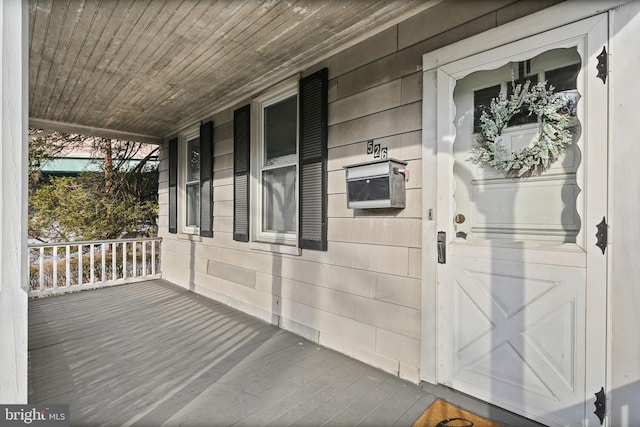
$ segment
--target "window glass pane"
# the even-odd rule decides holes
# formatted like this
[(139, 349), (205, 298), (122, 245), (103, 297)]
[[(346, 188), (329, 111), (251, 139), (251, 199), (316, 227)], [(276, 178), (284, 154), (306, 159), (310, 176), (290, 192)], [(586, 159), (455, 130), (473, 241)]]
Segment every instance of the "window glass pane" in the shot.
[(199, 138), (194, 138), (196, 139), (189, 140), (187, 144), (187, 170), (186, 181), (195, 181), (200, 179), (200, 142)]
[(186, 226), (193, 226), (198, 227), (200, 218), (199, 205), (199, 199), (200, 195), (199, 190), (199, 183), (192, 184), (187, 184), (186, 188), (187, 204), (186, 209)]
[(289, 166), (263, 172), (263, 231), (288, 233), (287, 232), (295, 233), (296, 229), (295, 225), (296, 209), (296, 191), (295, 187), (296, 183), (296, 170), (295, 166)]
[(291, 97), (264, 108), (264, 127), (265, 149), (265, 165), (269, 165), (276, 164), (275, 159), (296, 153), (297, 109), (297, 95)]

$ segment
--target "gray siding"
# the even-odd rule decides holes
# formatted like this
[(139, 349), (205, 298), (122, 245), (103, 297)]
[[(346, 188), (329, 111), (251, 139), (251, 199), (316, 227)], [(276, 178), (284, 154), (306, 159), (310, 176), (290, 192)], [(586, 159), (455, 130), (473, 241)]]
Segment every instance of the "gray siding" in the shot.
[[(210, 297), (387, 371), (415, 382), (419, 380), (422, 207), (421, 170), (422, 81), (421, 62), (424, 53), (489, 29), (557, 2), (552, 0), (540, 2), (499, 0), (493, 1), (446, 1), (327, 59), (305, 71), (305, 76), (324, 66), (329, 67), (328, 252), (304, 250), (301, 256), (278, 255), (249, 249), (249, 244), (233, 241), (233, 152), (233, 109), (226, 109), (202, 120), (214, 120), (214, 239), (167, 233), (166, 158), (161, 161), (160, 196), (160, 233), (164, 239), (162, 246), (162, 270), (165, 279)], [(407, 185), (407, 207), (402, 210), (353, 211), (346, 207), (344, 166), (373, 159), (365, 153), (368, 139), (388, 148), (388, 156), (408, 162), (411, 177)], [(251, 286), (217, 275), (208, 274), (208, 265), (236, 266), (242, 273), (253, 272), (255, 279)]]

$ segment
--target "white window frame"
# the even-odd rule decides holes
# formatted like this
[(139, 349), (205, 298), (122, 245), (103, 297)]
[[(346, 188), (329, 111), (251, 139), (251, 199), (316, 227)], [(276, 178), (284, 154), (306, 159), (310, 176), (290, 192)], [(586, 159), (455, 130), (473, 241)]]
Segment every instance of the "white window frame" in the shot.
[[(178, 218), (181, 232), (185, 234), (200, 234), (200, 226), (190, 226), (186, 224), (187, 218), (187, 184), (192, 184), (197, 181), (189, 181), (187, 180), (188, 142), (194, 139), (200, 138), (199, 127), (192, 127), (179, 136), (179, 163), (178, 167), (179, 171), (178, 178), (179, 176), (179, 197), (178, 197), (180, 209)], [(198, 203), (198, 219), (200, 214), (200, 206)], [(200, 188), (198, 179), (197, 178), (198, 187), (198, 192)]]
[[(251, 217), (251, 249), (265, 250), (270, 252), (294, 254), (300, 254), (298, 246), (299, 216), (299, 167), (298, 163), (299, 143), (299, 107), (296, 116), (296, 154), (285, 157), (284, 162), (271, 166), (263, 166), (265, 162), (264, 139), (264, 109), (269, 106), (293, 96), (299, 97), (297, 79), (291, 78), (252, 101), (252, 145), (251, 150), (252, 154), (251, 207), (250, 213)], [(295, 191), (295, 233), (276, 233), (263, 230), (263, 193), (262, 172), (276, 167), (280, 167), (286, 165), (294, 165), (296, 178)]]

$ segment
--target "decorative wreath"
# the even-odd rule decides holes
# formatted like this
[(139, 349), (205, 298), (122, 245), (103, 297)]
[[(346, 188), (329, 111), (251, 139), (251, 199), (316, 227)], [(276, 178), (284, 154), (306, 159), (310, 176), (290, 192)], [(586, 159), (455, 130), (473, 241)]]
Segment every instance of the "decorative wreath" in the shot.
[[(514, 87), (513, 93), (509, 97), (502, 91), (498, 97), (491, 100), (489, 108), (483, 112), (480, 119), (481, 123), (481, 132), (470, 152), (470, 161), (477, 164), (485, 164), (510, 176), (522, 177), (540, 173), (548, 168), (561, 154), (565, 152), (568, 145), (572, 143), (573, 136), (569, 128), (572, 119), (567, 107), (568, 99), (560, 97), (553, 93), (553, 87), (546, 88), (546, 82), (542, 81), (531, 87), (531, 82), (527, 81)], [(511, 118), (524, 109), (530, 114), (541, 116), (540, 132), (538, 140), (535, 144), (520, 150), (508, 153), (502, 143), (501, 133)]]

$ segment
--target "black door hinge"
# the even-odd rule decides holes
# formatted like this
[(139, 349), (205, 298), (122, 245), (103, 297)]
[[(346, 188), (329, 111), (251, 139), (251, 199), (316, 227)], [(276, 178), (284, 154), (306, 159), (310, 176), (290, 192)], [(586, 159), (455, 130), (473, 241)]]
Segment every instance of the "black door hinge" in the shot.
[(594, 403), (596, 409), (593, 413), (599, 418), (601, 426), (603, 424), (606, 412), (606, 395), (602, 386), (601, 390), (595, 393), (596, 399)]
[(608, 57), (606, 47), (603, 47), (602, 52), (597, 56), (598, 62), (596, 67), (598, 72), (597, 77), (600, 78), (606, 85), (606, 79), (608, 75)]
[(608, 237), (608, 225), (606, 221), (605, 217), (603, 217), (602, 221), (596, 225), (597, 229), (596, 237), (597, 239), (596, 246), (600, 248), (604, 254), (607, 247)]

